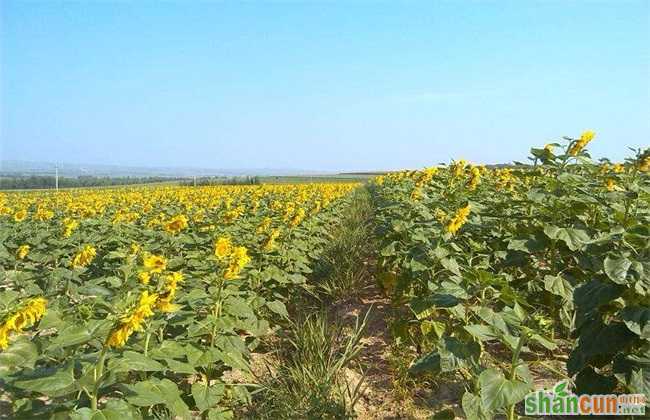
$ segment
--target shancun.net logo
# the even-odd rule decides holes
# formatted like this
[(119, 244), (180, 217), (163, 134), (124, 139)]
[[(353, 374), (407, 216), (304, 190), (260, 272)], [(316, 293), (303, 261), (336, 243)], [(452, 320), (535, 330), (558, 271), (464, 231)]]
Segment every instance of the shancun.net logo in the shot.
[(532, 416), (555, 415), (645, 415), (646, 399), (645, 394), (625, 394), (617, 395), (613, 394), (595, 395), (588, 394), (578, 395), (571, 392), (566, 381), (561, 381), (555, 385), (552, 390), (540, 390), (529, 393), (525, 398), (525, 413)]

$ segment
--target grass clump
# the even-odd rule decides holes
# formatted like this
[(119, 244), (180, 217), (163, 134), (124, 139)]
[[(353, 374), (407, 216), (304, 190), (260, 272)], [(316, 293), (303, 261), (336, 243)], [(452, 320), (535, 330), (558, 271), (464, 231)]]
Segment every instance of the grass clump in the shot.
[(291, 329), (280, 345), (279, 355), (281, 361), (274, 370), (269, 369), (268, 374), (262, 381), (261, 390), (257, 397), (254, 412), (250, 413), (252, 418), (277, 419), (300, 418), (308, 419), (337, 418), (347, 418), (353, 415), (354, 406), (361, 395), (363, 387), (363, 377), (352, 381), (349, 374), (351, 366), (356, 366), (356, 361), (363, 347), (361, 340), (368, 316), (357, 320), (352, 328), (344, 328), (340, 323), (330, 320), (324, 311), (308, 314), (303, 320), (293, 323)]
[(364, 264), (373, 247), (373, 233), (372, 229), (373, 209), (370, 195), (366, 187), (357, 189), (353, 194), (347, 214), (332, 234), (332, 241), (315, 268), (315, 282), (320, 292), (334, 301), (347, 298), (357, 293), (360, 286), (364, 284), (369, 273)]

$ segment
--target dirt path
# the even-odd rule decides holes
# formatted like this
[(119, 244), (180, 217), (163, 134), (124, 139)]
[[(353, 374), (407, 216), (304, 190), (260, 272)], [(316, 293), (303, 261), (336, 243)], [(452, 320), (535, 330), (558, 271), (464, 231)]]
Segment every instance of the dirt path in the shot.
[[(357, 295), (336, 304), (332, 309), (335, 316), (347, 325), (353, 325), (358, 316), (361, 320), (369, 310), (370, 312), (363, 340), (364, 347), (359, 358), (361, 366), (364, 370), (365, 377), (364, 381), (365, 387), (363, 394), (356, 405), (355, 410), (358, 419), (364, 420), (375, 419), (421, 419), (428, 418), (432, 412), (416, 406), (412, 400), (405, 401), (399, 397), (394, 387), (395, 373), (391, 365), (390, 345), (391, 341), (388, 323), (392, 312), (390, 300), (378, 287), (374, 277), (368, 275), (361, 289)], [(348, 383), (355, 384), (363, 377), (359, 372), (347, 369)], [(371, 273), (372, 262), (367, 262), (368, 272)]]
[(364, 339), (364, 349), (360, 359), (367, 367), (366, 371), (368, 382), (372, 389), (378, 393), (382, 391), (388, 391), (392, 390), (392, 377), (390, 365), (388, 360), (390, 339), (388, 330), (387, 319), (390, 302), (378, 289), (375, 285), (370, 285), (363, 290), (365, 293), (359, 299), (359, 303), (364, 306), (365, 312), (372, 307), (367, 329), (367, 335)]
[[(353, 324), (357, 317), (362, 318), (370, 310), (368, 321), (363, 340), (364, 347), (360, 356), (359, 360), (365, 371), (365, 389), (361, 398), (355, 407), (360, 419), (398, 418), (396, 414), (391, 369), (388, 359), (389, 353), (389, 344), (387, 316), (389, 310), (390, 300), (384, 296), (374, 282), (369, 281), (363, 288), (358, 295), (336, 305), (333, 310), (337, 318), (346, 324)], [(348, 382), (357, 383), (362, 376), (357, 372), (348, 370)]]

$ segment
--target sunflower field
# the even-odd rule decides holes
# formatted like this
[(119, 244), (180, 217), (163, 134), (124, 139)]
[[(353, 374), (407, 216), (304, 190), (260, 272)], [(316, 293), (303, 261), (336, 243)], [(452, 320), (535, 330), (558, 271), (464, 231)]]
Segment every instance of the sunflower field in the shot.
[(594, 163), (585, 148), (595, 135), (589, 130), (580, 137), (531, 149), (530, 164), (490, 168), (471, 165), (464, 161), (417, 171), (405, 171), (377, 177), (370, 187), (376, 206), (377, 235), (382, 243), (378, 252), (378, 281), (402, 315), (392, 322), (391, 331), (397, 345), (417, 349), (408, 373), (417, 381), (460, 383), (459, 399), (464, 417), (471, 419), (517, 418), (517, 404), (546, 377), (573, 380), (577, 394), (640, 393), (650, 397), (650, 151), (640, 151), (622, 163), (615, 164), (605, 159)]
[(326, 234), (340, 217), (356, 184), (305, 184), (293, 185), (128, 188), (42, 192), (0, 193), (0, 369), (0, 397), (11, 404), (9, 417), (21, 418), (133, 419), (146, 417), (169, 418), (203, 417), (213, 419), (233, 417), (231, 408), (250, 401), (250, 387), (227, 374), (250, 370), (249, 355), (260, 344), (260, 338), (273, 331), (276, 321), (287, 318), (286, 299), (305, 285), (310, 266), (326, 242)]
[[(593, 161), (586, 148), (596, 135), (590, 132), (531, 150), (528, 164), (484, 166), (461, 161), (420, 170), (385, 173), (368, 182), (235, 186), (171, 186), (0, 193), (0, 418), (139, 419), (224, 419), (236, 417), (263, 418), (349, 418), (357, 415), (354, 406), (366, 395), (365, 372), (383, 383), (378, 404), (400, 405), (403, 383), (413, 392), (448, 385), (453, 407), (412, 416), (399, 406), (392, 418), (518, 419), (524, 397), (531, 391), (567, 379), (577, 394), (639, 393), (650, 397), (650, 150), (635, 150), (625, 162)], [(255, 375), (254, 356), (269, 352), (269, 342), (284, 342), (273, 371), (264, 378)], [(337, 310), (356, 307), (365, 318), (352, 333), (336, 324)], [(357, 368), (361, 379), (350, 386), (351, 367)], [(376, 345), (364, 348), (363, 334)], [(321, 277), (334, 267), (337, 276)], [(364, 330), (367, 319), (376, 329)]]

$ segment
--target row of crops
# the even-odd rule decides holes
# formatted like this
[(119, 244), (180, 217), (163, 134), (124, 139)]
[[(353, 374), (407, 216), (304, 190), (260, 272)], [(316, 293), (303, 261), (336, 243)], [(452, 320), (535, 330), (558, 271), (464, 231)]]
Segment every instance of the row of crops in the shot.
[(354, 184), (311, 184), (274, 186), (170, 187), (100, 190), (74, 190), (57, 193), (0, 193), (0, 369), (0, 417), (31, 418), (133, 419), (142, 418), (232, 418), (235, 408), (247, 404), (255, 387), (237, 379), (237, 373), (250, 372), (250, 355), (287, 315), (287, 300), (304, 286), (313, 263), (327, 242), (328, 233), (346, 208)]
[(378, 280), (395, 305), (403, 309), (391, 329), (398, 344), (418, 349), (418, 354), (409, 370), (418, 381), (461, 382), (459, 399), (465, 418), (484, 419), (500, 416), (515, 418), (525, 395), (549, 378), (573, 380), (576, 393), (606, 394), (616, 392), (650, 394), (650, 151), (639, 152), (622, 163), (590, 160), (586, 147), (595, 134), (587, 131), (579, 139), (569, 139), (531, 150), (531, 166), (490, 169), (457, 161), (445, 167), (395, 173), (376, 178), (371, 188), (377, 208), (377, 227), (381, 245), (378, 254)]
[[(197, 187), (159, 187), (0, 194), (0, 416), (15, 418), (137, 419), (146, 418), (229, 418), (244, 414), (260, 389), (251, 366), (253, 354), (269, 352), (268, 344), (291, 322), (289, 313), (301, 313), (298, 296), (314, 292), (312, 272), (331, 243), (332, 233), (350, 207), (358, 183)], [(372, 196), (377, 242), (377, 281), (393, 303), (389, 326), (394, 348), (409, 349), (409, 383), (424, 387), (453, 383), (462, 416), (471, 419), (516, 418), (526, 393), (560, 379), (570, 379), (577, 393), (650, 393), (650, 151), (639, 151), (624, 162), (592, 161), (586, 149), (595, 134), (586, 131), (581, 137), (531, 150), (530, 164), (492, 169), (457, 160), (450, 165), (378, 176), (367, 186)]]

